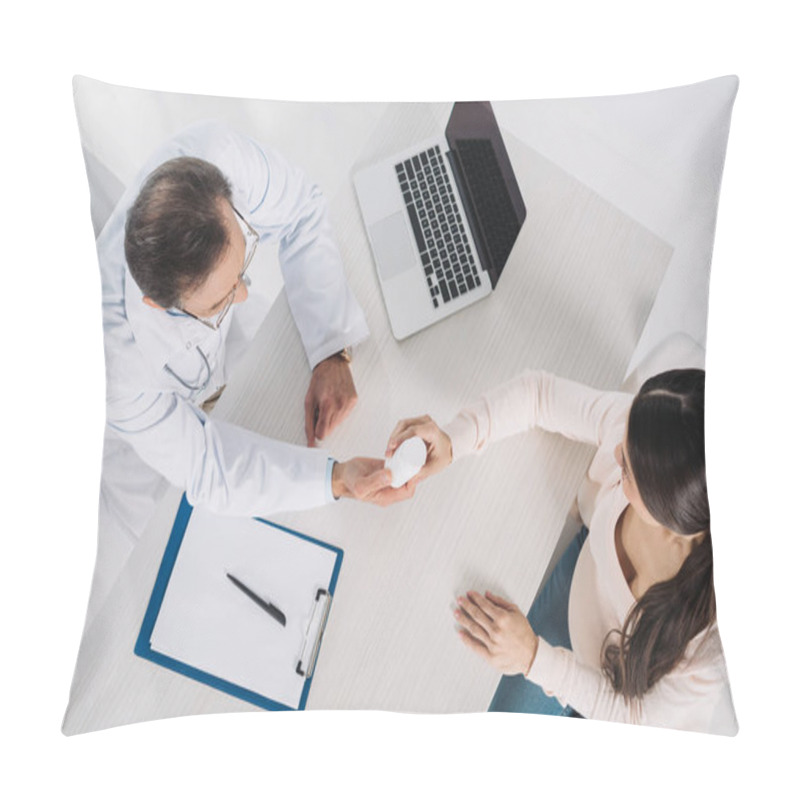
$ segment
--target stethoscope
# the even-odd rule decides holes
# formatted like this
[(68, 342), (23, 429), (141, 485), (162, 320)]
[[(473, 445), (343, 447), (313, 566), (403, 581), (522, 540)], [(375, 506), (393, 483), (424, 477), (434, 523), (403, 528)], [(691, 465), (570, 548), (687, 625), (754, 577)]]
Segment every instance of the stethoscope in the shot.
[(212, 373), (208, 359), (198, 345), (194, 347), (200, 355), (203, 361), (206, 373), (205, 380), (199, 385), (193, 385), (183, 379), (167, 365), (163, 365), (163, 369), (169, 373), (173, 377), (183, 386), (187, 389), (193, 392), (199, 392), (205, 390), (211, 379)]

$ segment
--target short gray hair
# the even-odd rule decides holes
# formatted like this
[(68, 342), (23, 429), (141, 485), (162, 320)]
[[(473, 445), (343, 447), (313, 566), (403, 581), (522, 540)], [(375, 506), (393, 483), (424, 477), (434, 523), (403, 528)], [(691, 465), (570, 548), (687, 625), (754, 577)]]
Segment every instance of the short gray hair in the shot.
[(125, 255), (132, 275), (143, 293), (164, 308), (179, 306), (183, 295), (205, 281), (229, 243), (227, 231), (219, 207), (219, 199), (231, 201), (231, 185), (216, 165), (194, 157), (179, 157), (163, 163), (148, 176), (127, 216), (125, 232)]

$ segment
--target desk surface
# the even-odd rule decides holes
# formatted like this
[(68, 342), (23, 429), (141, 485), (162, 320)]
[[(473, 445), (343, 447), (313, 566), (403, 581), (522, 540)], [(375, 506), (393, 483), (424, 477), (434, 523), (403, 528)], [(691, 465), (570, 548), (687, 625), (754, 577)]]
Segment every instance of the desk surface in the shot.
[[(349, 419), (326, 441), (326, 449), (341, 460), (356, 455), (380, 457), (397, 419), (428, 412), (442, 424), (485, 390), (531, 366), (601, 387), (619, 387), (672, 255), (672, 247), (509, 132), (503, 132), (529, 214), (496, 290), (489, 298), (400, 343), (392, 338), (351, 181), (354, 168), (443, 129), (449, 105), (341, 105), (330, 111), (332, 128), (361, 132), (349, 138), (347, 157), (326, 166), (325, 187), (351, 285), (366, 313), (372, 337), (356, 350), (353, 366), (360, 402)], [(345, 555), (337, 591), (307, 707), (447, 712), (486, 710), (499, 675), (461, 645), (452, 615), (456, 595), (470, 589), (490, 589), (526, 608), (531, 604), (569, 513), (593, 450), (538, 430), (500, 443), (481, 456), (464, 459), (419, 488), (413, 501), (383, 509), (347, 501), (307, 512), (276, 515), (273, 520), (344, 548)], [(107, 602), (84, 635), (66, 730), (72, 732), (140, 720), (253, 707), (134, 657), (133, 646), (181, 494), (171, 489), (127, 564)], [(275, 438), (303, 444), (303, 400), (310, 377), (300, 341), (282, 292), (213, 414)]]

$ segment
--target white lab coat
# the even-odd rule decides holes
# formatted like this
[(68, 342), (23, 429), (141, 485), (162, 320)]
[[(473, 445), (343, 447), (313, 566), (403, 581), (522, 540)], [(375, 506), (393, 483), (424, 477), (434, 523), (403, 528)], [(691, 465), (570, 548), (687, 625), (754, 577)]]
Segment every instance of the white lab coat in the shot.
[(102, 279), (107, 391), (107, 427), (101, 488), (99, 551), (91, 606), (97, 606), (112, 584), (166, 486), (164, 479), (184, 489), (190, 502), (224, 514), (258, 516), (319, 506), (331, 500), (327, 452), (272, 440), (233, 425), (212, 420), (199, 405), (227, 381), (228, 374), (268, 312), (268, 303), (253, 294), (243, 303), (234, 305), (217, 332), (183, 314), (153, 309), (142, 302), (142, 293), (127, 268), (124, 253), (124, 229), (127, 213), (147, 175), (162, 162), (181, 155), (197, 156), (218, 166), (233, 186), (233, 205), (258, 232), (261, 242), (276, 242), (288, 301), (311, 367), (345, 347), (351, 347), (369, 336), (364, 315), (348, 286), (340, 256), (331, 232), (321, 191), (278, 154), (217, 122), (202, 122), (185, 129), (156, 152), (117, 205), (96, 242)]

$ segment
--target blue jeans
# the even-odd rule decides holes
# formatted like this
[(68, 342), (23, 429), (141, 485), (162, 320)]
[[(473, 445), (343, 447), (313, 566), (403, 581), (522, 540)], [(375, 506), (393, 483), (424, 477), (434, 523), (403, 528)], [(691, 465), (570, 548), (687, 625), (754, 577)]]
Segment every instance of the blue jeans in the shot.
[[(584, 525), (563, 554), (530, 610), (527, 617), (534, 631), (551, 645), (571, 649), (571, 643), (568, 627), (568, 601), (572, 579), (577, 559), (589, 531)], [(548, 696), (540, 687), (519, 674), (502, 677), (488, 710), (566, 716), (575, 715), (571, 708), (562, 706), (555, 697)]]

